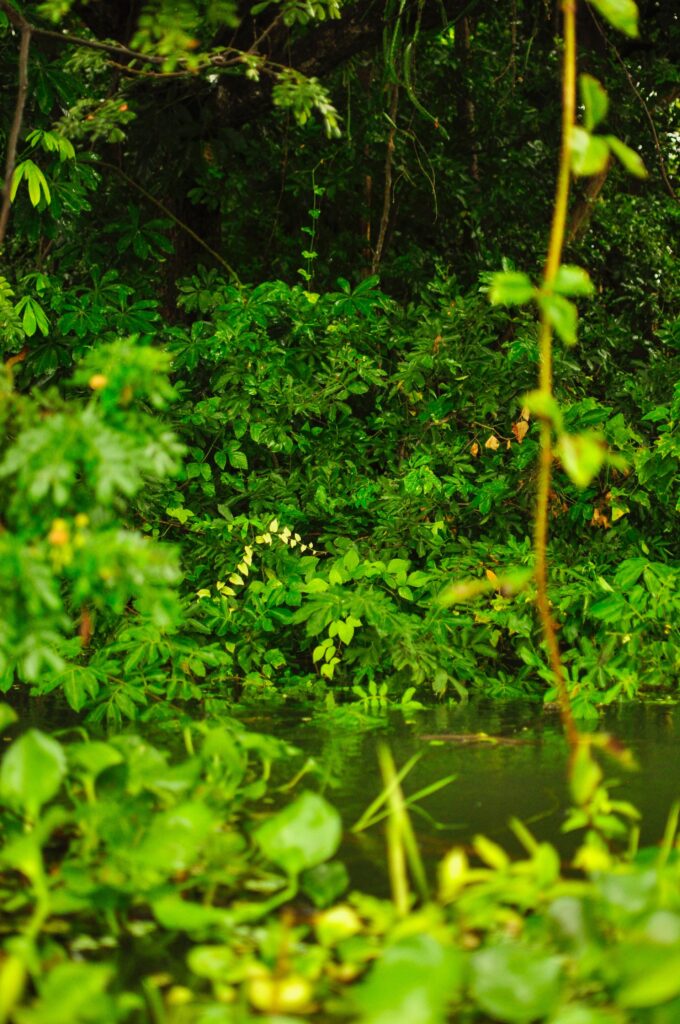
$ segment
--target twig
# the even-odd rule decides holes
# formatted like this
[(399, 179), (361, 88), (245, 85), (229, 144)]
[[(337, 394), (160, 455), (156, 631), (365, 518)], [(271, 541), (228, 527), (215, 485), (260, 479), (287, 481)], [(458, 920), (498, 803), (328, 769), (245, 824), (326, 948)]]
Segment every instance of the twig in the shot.
[(190, 227), (173, 213), (163, 202), (155, 197), (142, 186), (128, 175), (118, 166), (103, 160), (99, 160), (97, 165), (109, 168), (117, 173), (127, 184), (160, 210), (220, 264), (234, 280), (240, 289), (242, 285), (239, 276), (229, 263)]
[(14, 115), (8, 139), (4, 183), (0, 213), (0, 251), (4, 244), (10, 212), (12, 180), (16, 163), (16, 155), (28, 90), (28, 66), (31, 35), (31, 26), (4, 0), (0, 0), (0, 5), (12, 23), (20, 32), (20, 42), (18, 72), (18, 87)]
[(680, 198), (676, 193), (670, 180), (657, 131), (651, 112), (647, 103), (636, 85), (632, 76), (616, 45), (609, 39), (591, 8), (589, 7), (591, 16), (600, 35), (612, 51), (617, 61), (622, 68), (630, 87), (643, 109), (650, 126), (662, 178), (667, 191), (671, 198), (678, 202)]
[(395, 137), (397, 129), (396, 120), (398, 107), (399, 89), (398, 85), (394, 83), (391, 87), (391, 98), (389, 116), (390, 128), (388, 137), (385, 161), (383, 206), (378, 238), (372, 261), (372, 273), (376, 273), (381, 263), (392, 205), (392, 178), (395, 143)]

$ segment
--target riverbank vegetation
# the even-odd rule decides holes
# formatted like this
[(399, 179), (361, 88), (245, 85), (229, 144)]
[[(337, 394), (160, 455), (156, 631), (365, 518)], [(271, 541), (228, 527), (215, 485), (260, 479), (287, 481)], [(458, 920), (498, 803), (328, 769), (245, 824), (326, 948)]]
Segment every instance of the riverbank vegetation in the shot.
[[(0, 3), (0, 65), (6, 170), (1, 215), (0, 685), (7, 696), (0, 721), (12, 740), (0, 767), (0, 899), (3, 905), (0, 1022), (339, 1020), (670, 1024), (680, 1013), (677, 809), (657, 850), (638, 850), (636, 808), (612, 795), (605, 774), (630, 767), (631, 757), (596, 729), (602, 707), (625, 700), (676, 700), (680, 657), (677, 540), (680, 475), (677, 232), (677, 15), (655, 2), (529, 3), (275, 3)], [(568, 830), (584, 832), (572, 863), (515, 820), (521, 859), (481, 837), (444, 855), (435, 875), (423, 865), (409, 815), (419, 802), (401, 791), (409, 775), (380, 747), (383, 799), (366, 811), (365, 828), (386, 820), (388, 899), (356, 892), (340, 858), (341, 816), (315, 786), (320, 771), (280, 738), (247, 730), (243, 717), (284, 708), (351, 728), (385, 727), (387, 713), (480, 699), (560, 706), (571, 748)]]

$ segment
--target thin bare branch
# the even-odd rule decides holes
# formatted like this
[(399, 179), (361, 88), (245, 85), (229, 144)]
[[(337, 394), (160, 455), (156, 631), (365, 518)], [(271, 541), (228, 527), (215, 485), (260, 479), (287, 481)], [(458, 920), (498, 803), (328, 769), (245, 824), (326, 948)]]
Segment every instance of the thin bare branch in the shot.
[(24, 110), (28, 91), (28, 69), (31, 35), (31, 27), (23, 18), (17, 19), (16, 12), (5, 0), (0, 0), (0, 4), (14, 25), (20, 32), (20, 41), (18, 71), (18, 87), (14, 115), (8, 139), (5, 169), (5, 176), (0, 213), (0, 251), (4, 244), (10, 214), (12, 181), (16, 164), (17, 149), (23, 121)]
[(648, 104), (641, 93), (618, 49), (605, 32), (593, 10), (589, 7), (590, 13), (596, 27), (606, 44), (610, 48), (623, 71), (630, 87), (642, 107), (650, 126), (658, 162), (663, 182), (670, 197), (677, 202), (680, 200), (674, 189), (670, 179), (655, 123)]
[(116, 165), (100, 159), (96, 164), (114, 171), (132, 188), (158, 209), (207, 252), (224, 268), (240, 288), (241, 283), (237, 273), (226, 260), (197, 234), (193, 229), (174, 214), (162, 201), (158, 199)]

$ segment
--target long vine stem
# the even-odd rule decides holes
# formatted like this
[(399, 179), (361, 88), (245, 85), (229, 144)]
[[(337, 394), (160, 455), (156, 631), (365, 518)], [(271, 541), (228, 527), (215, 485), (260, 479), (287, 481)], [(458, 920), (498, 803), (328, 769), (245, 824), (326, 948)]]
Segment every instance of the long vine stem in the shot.
[[(545, 418), (540, 427), (540, 458), (534, 534), (535, 572), (537, 591), (537, 608), (556, 686), (560, 711), (567, 740), (573, 754), (578, 745), (579, 737), (573, 714), (566, 677), (560, 654), (555, 621), (551, 609), (548, 594), (547, 548), (548, 540), (548, 512), (552, 467), (552, 424)], [(547, 257), (543, 277), (543, 289), (549, 292), (554, 282), (561, 263), (566, 227), (571, 171), (571, 139), (576, 110), (576, 16), (577, 0), (562, 0), (564, 45), (562, 79), (562, 138), (555, 197)], [(552, 399), (553, 387), (552, 344), (553, 338), (552, 327), (544, 311), (540, 311), (539, 354), (540, 366), (539, 391), (547, 399)]]

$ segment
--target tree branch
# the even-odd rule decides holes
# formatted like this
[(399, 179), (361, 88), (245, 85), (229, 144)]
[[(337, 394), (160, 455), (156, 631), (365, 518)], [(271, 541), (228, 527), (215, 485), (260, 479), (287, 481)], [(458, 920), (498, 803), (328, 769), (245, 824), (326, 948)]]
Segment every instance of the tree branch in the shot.
[(7, 0), (0, 0), (0, 7), (4, 10), (12, 24), (20, 31), (20, 40), (18, 74), (18, 87), (14, 115), (8, 139), (4, 183), (0, 213), (0, 251), (4, 244), (10, 214), (12, 181), (16, 163), (16, 156), (28, 90), (28, 66), (31, 36), (31, 25), (11, 7)]

